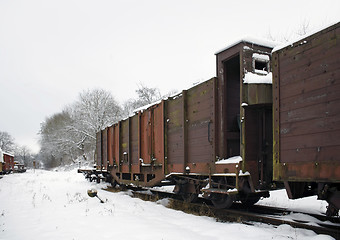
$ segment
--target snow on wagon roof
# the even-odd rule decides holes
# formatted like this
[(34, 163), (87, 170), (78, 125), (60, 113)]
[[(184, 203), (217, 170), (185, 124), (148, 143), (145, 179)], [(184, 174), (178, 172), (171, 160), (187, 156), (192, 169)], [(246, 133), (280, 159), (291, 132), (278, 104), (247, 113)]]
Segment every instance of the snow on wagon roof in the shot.
[(255, 38), (256, 37), (247, 36), (233, 42), (222, 49), (216, 52), (215, 51), (215, 56), (216, 55), (232, 47), (233, 47), (238, 44), (243, 42), (244, 43), (249, 43), (257, 45), (266, 47), (273, 48), (280, 44), (281, 43), (271, 41), (267, 39)]
[(11, 157), (14, 157), (14, 154), (12, 153), (2, 151), (3, 155), (7, 155)]

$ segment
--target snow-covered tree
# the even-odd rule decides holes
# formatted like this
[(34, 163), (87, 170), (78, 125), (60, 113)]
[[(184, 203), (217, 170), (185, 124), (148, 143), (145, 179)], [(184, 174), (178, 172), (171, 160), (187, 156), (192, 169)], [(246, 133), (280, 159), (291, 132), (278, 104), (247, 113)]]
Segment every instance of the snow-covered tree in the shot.
[(153, 88), (145, 86), (143, 83), (139, 83), (138, 85), (138, 89), (136, 91), (138, 98), (137, 100), (141, 106), (145, 105), (150, 104), (162, 98), (161, 94), (158, 88)]
[(33, 165), (34, 155), (27, 146), (19, 146), (15, 151), (15, 160), (23, 164), (27, 167), (32, 167)]
[(83, 130), (87, 130), (87, 133), (92, 135), (95, 139), (95, 133), (116, 122), (120, 120), (121, 116), (122, 110), (117, 101), (115, 100), (110, 92), (100, 89), (96, 89), (92, 90), (87, 90), (80, 93), (78, 101), (71, 107), (72, 111), (72, 116), (82, 128)]
[(141, 107), (155, 102), (163, 98), (166, 98), (174, 93), (175, 91), (173, 90), (162, 97), (160, 90), (157, 88), (149, 87), (142, 83), (137, 84), (138, 88), (139, 89), (135, 90), (135, 91), (138, 97), (135, 99), (128, 99), (128, 100), (124, 102), (123, 107), (124, 117), (127, 117), (132, 114), (134, 110)]
[(95, 148), (95, 137), (97, 132), (112, 124), (120, 119), (122, 110), (111, 94), (112, 93), (99, 89), (95, 89), (93, 90), (87, 90), (80, 93), (77, 101), (66, 108), (60, 113), (55, 114), (48, 118), (42, 123), (40, 132), (41, 154), (44, 155), (45, 165), (51, 167), (65, 164), (75, 159), (80, 156), (93, 153)]
[(1, 131), (0, 131), (0, 149), (1, 147), (2, 151), (9, 152), (13, 152), (15, 148), (14, 138), (7, 132)]

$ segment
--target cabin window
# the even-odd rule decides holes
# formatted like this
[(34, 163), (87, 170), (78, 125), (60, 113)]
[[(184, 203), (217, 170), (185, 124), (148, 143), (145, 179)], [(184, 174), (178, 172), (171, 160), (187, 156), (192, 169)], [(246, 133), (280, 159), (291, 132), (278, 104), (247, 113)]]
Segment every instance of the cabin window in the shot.
[(269, 61), (270, 59), (268, 55), (263, 54), (253, 53), (252, 59), (253, 61), (253, 71), (256, 73), (261, 74), (265, 74), (265, 75), (269, 73), (270, 72), (269, 65)]
[(268, 73), (268, 69), (267, 62), (259, 61), (260, 60), (255, 60), (255, 70), (267, 71)]

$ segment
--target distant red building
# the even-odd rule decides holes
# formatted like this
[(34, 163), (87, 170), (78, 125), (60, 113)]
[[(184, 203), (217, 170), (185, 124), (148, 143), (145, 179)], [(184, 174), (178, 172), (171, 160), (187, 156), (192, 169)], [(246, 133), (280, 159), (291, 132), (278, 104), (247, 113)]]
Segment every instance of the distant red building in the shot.
[(14, 167), (14, 155), (9, 153), (3, 152), (2, 153), (3, 157), (0, 160), (2, 167), (2, 172), (4, 173), (8, 173), (12, 171), (13, 171)]

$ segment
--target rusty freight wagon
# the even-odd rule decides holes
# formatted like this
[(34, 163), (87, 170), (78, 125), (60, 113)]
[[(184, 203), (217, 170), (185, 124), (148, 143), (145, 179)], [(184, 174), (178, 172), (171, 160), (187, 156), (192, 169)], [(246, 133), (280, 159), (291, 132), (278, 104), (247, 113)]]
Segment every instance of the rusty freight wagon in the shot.
[(0, 163), (2, 166), (2, 168), (1, 169), (3, 174), (6, 174), (12, 172), (14, 168), (14, 155), (6, 152), (2, 152), (3, 159), (0, 162)]
[(289, 197), (293, 199), (317, 194), (319, 199), (327, 200), (330, 204), (327, 211), (328, 216), (335, 214), (340, 209), (340, 43), (340, 22), (290, 45), (276, 49), (273, 53), (273, 99), (274, 119), (273, 123), (274, 145), (273, 178), (277, 181), (284, 181)]
[(134, 115), (97, 133), (97, 142), (96, 153), (97, 171), (101, 172), (110, 177), (113, 184), (133, 184), (139, 186), (153, 186), (170, 182), (176, 185), (174, 191), (188, 201), (194, 201), (199, 193), (210, 199), (218, 207), (229, 207), (233, 201), (239, 200), (246, 204), (254, 204), (261, 196), (268, 196), (267, 189), (271, 182), (272, 174), (272, 101), (271, 70), (270, 61), (273, 44), (253, 39), (246, 39), (234, 43), (216, 54), (217, 60), (217, 77), (204, 82), (167, 99), (139, 111)]
[(0, 175), (4, 172), (2, 171), (3, 169), (3, 165), (4, 161), (3, 156), (3, 152), (1, 148), (0, 149)]

